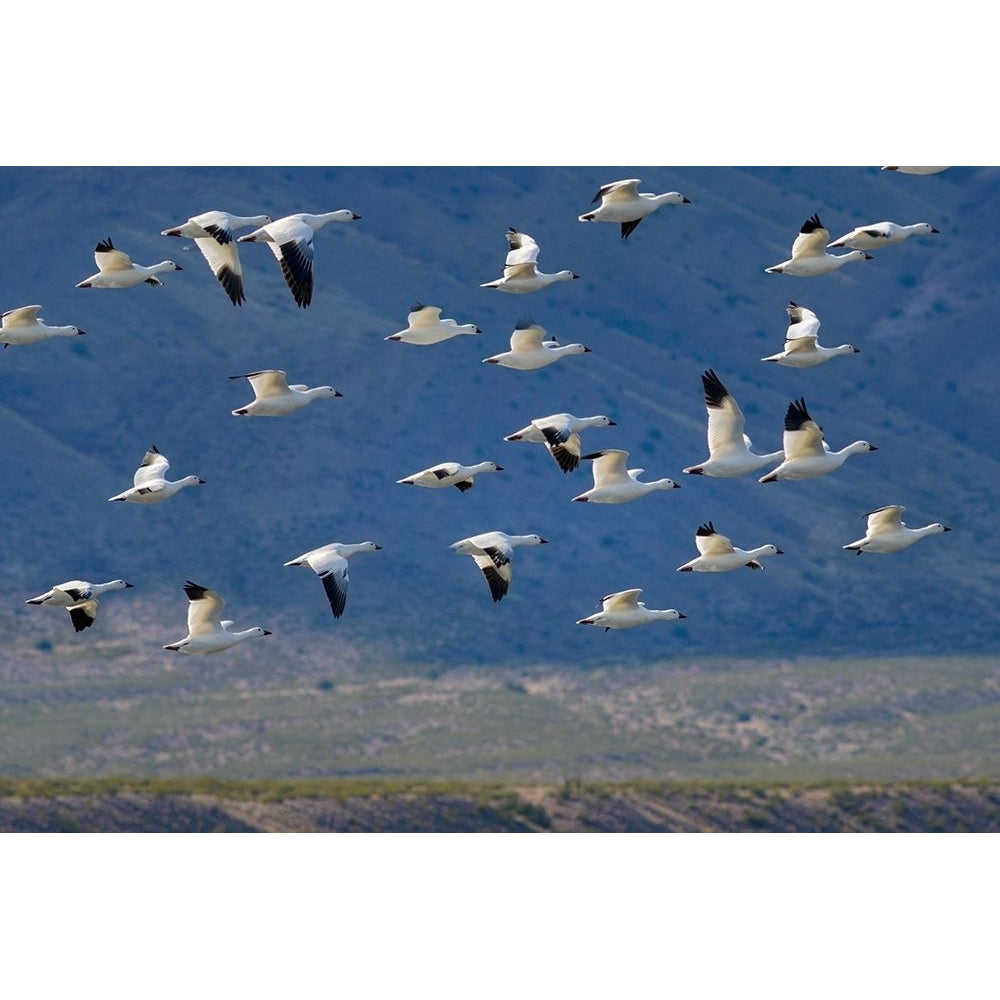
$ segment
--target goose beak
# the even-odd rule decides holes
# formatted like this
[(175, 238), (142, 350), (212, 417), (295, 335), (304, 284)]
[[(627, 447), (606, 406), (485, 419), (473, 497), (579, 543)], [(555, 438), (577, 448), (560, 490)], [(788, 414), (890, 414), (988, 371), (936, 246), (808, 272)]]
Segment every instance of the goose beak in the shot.
[(355, 213), (352, 212), (352, 221), (356, 221), (361, 219), (363, 217), (359, 214)]
[(783, 550), (777, 549), (775, 554), (784, 554)]
[(678, 618), (680, 619), (684, 619), (688, 617), (687, 615), (682, 613), (678, 613)]
[(265, 629), (262, 629), (263, 636), (264, 635), (270, 635), (274, 634), (270, 631)]
[(496, 465), (496, 471), (504, 471), (504, 467), (499, 465)]
[(540, 544), (547, 544), (548, 542), (548, 540), (544, 538), (541, 538), (540, 540)]
[(951, 528), (947, 526), (943, 526), (943, 530), (947, 532), (952, 530)]
[(132, 588), (135, 586), (134, 585), (128, 582), (126, 582), (125, 585), (126, 588)]

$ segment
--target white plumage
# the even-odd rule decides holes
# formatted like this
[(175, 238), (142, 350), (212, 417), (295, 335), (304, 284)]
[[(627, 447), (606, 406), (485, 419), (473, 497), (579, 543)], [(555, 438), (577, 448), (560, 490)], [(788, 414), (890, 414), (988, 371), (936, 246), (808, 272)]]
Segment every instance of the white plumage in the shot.
[(225, 603), (217, 592), (187, 580), (184, 589), (188, 602), (188, 635), (182, 640), (163, 646), (165, 650), (175, 651), (187, 654), (208, 654), (222, 651), (253, 637), (271, 635), (270, 631), (258, 626), (235, 632), (230, 631), (233, 621), (220, 621), (218, 615)]
[(359, 543), (349, 543), (333, 542), (309, 551), (283, 564), (285, 566), (306, 566), (314, 571), (322, 581), (334, 617), (339, 618), (345, 610), (348, 590), (349, 576), (348, 559), (357, 553), (378, 551), (382, 547), (371, 540)]
[(630, 502), (656, 491), (679, 488), (678, 484), (667, 478), (641, 483), (638, 478), (645, 470), (640, 468), (626, 469), (629, 452), (618, 449), (605, 449), (595, 453), (582, 456), (583, 460), (592, 460), (593, 488), (573, 498), (574, 501), (610, 504)]
[(743, 475), (755, 471), (783, 458), (782, 451), (761, 455), (755, 454), (750, 449), (752, 443), (744, 432), (745, 418), (739, 405), (713, 370), (709, 369), (701, 375), (708, 420), (707, 431), (709, 458), (700, 464), (682, 469), (685, 474), (730, 478)]
[(782, 352), (760, 360), (798, 369), (813, 367), (833, 359), (838, 356), (859, 353), (858, 349), (849, 344), (844, 344), (831, 348), (824, 347), (818, 344), (818, 335), (821, 323), (812, 310), (791, 301), (786, 308), (789, 318), (789, 323)]
[(826, 252), (826, 247), (830, 239), (829, 231), (822, 225), (819, 216), (815, 214), (804, 222), (792, 246), (792, 255), (790, 259), (765, 269), (765, 273), (775, 273), (793, 276), (816, 276), (832, 272), (852, 261), (873, 259), (861, 250), (854, 250), (844, 255), (831, 255)]
[(117, 579), (102, 583), (93, 583), (81, 580), (73, 580), (64, 582), (55, 586), (46, 592), (24, 602), (28, 604), (52, 607), (66, 608), (76, 631), (79, 632), (91, 626), (96, 619), (99, 603), (98, 598), (105, 593), (118, 590), (132, 588), (133, 584), (120, 579)]
[(504, 292), (516, 294), (528, 294), (545, 288), (552, 284), (576, 279), (580, 276), (570, 270), (562, 270), (551, 274), (538, 271), (537, 264), (539, 245), (532, 237), (512, 228), (508, 228), (507, 239), (509, 248), (502, 277), (493, 281), (481, 284), (483, 288), (495, 288)]
[(641, 179), (633, 178), (604, 184), (593, 197), (591, 204), (601, 201), (599, 207), (578, 217), (580, 222), (600, 222), (621, 223), (621, 238), (626, 240), (643, 219), (663, 205), (690, 204), (690, 199), (675, 191), (659, 194), (641, 193), (637, 190)]
[(553, 458), (565, 474), (578, 468), (582, 451), (580, 432), (585, 428), (615, 426), (616, 422), (603, 415), (584, 417), (577, 417), (569, 413), (559, 413), (533, 419), (529, 425), (512, 434), (505, 436), (505, 441), (522, 441), (545, 444)]
[(4, 347), (30, 344), (57, 337), (73, 337), (87, 333), (74, 326), (48, 326), (38, 315), (42, 307), (36, 304), (21, 307), (4, 312), (0, 321), (0, 342)]
[(565, 356), (589, 353), (590, 348), (578, 343), (560, 345), (555, 339), (547, 339), (548, 335), (543, 327), (529, 320), (525, 320), (517, 323), (510, 337), (510, 350), (484, 359), (483, 363), (492, 364), (511, 369), (523, 371), (540, 369), (554, 363)]
[(299, 308), (307, 308), (311, 302), (313, 287), (313, 266), (314, 254), (313, 239), (315, 232), (332, 222), (353, 222), (362, 217), (346, 208), (331, 212), (318, 214), (298, 213), (281, 218), (239, 238), (237, 242), (262, 242), (268, 245), (278, 262), (285, 282)]
[(213, 210), (192, 217), (179, 226), (162, 231), (160, 235), (194, 239), (195, 243), (234, 305), (239, 307), (245, 300), (241, 262), (233, 231), (250, 226), (259, 226), (271, 223), (272, 219), (265, 215), (243, 217), (220, 211)]
[(865, 552), (881, 554), (890, 554), (906, 548), (927, 536), (952, 530), (951, 528), (937, 522), (913, 529), (907, 528), (901, 517), (906, 508), (901, 505), (888, 505), (867, 513), (867, 529), (864, 537), (842, 547), (846, 550), (856, 551), (859, 555)]
[(658, 621), (674, 621), (686, 618), (686, 615), (674, 609), (661, 610), (647, 609), (643, 602), (637, 600), (643, 589), (637, 588), (618, 592), (605, 596), (602, 600), (602, 610), (576, 622), (582, 625), (595, 625), (603, 627), (606, 632), (612, 629), (626, 629), (636, 627)]
[(936, 234), (940, 231), (927, 223), (916, 223), (908, 225), (899, 225), (890, 221), (884, 221), (855, 228), (827, 246), (831, 248), (847, 247), (858, 250), (875, 250), (901, 242), (914, 236)]
[(76, 288), (103, 288), (118, 289), (132, 287), (144, 282), (157, 287), (162, 284), (157, 274), (184, 269), (172, 261), (167, 260), (148, 266), (134, 264), (128, 255), (115, 248), (110, 237), (96, 244), (94, 256), (95, 262), (99, 268), (98, 272), (77, 284)]
[(453, 338), (460, 335), (475, 335), (483, 333), (480, 328), (472, 324), (458, 324), (456, 320), (448, 318), (442, 319), (440, 307), (425, 305), (418, 302), (412, 306), (407, 318), (407, 328), (383, 339), (390, 341), (396, 341), (423, 346), (433, 345)]
[(443, 462), (397, 481), (399, 484), (420, 486), (425, 488), (436, 489), (454, 486), (463, 492), (473, 488), (476, 476), (482, 473), (503, 471), (503, 467), (491, 461), (485, 461), (469, 466), (454, 462)]
[(756, 570), (763, 569), (763, 565), (759, 560), (764, 556), (783, 554), (783, 552), (771, 543), (748, 550), (734, 547), (730, 539), (716, 531), (713, 524), (711, 520), (697, 529), (695, 540), (700, 556), (678, 567), (678, 572), (726, 572), (746, 567)]
[(167, 481), (165, 475), (170, 466), (169, 461), (153, 444), (147, 451), (134, 475), (134, 487), (108, 499), (112, 501), (121, 501), (139, 504), (151, 504), (161, 502), (171, 497), (184, 487), (205, 484), (204, 479), (191, 475), (177, 481)]
[(515, 547), (547, 544), (547, 540), (535, 534), (521, 535), (509, 535), (501, 531), (491, 531), (462, 539), (450, 545), (450, 549), (454, 552), (471, 556), (488, 583), (493, 601), (498, 603), (508, 592), (512, 578), (512, 554)]
[(316, 399), (341, 397), (342, 393), (330, 386), (321, 386), (310, 388), (305, 385), (288, 385), (285, 372), (280, 370), (264, 370), (244, 375), (229, 376), (227, 380), (248, 379), (256, 399), (245, 406), (232, 411), (233, 416), (275, 417), (289, 414), (303, 408)]
[(783, 440), (785, 461), (759, 480), (762, 484), (787, 479), (796, 480), (820, 476), (836, 471), (850, 455), (879, 450), (876, 446), (864, 440), (856, 441), (838, 451), (830, 450), (823, 438), (822, 428), (812, 419), (806, 407), (805, 400), (801, 398), (789, 404), (786, 414)]

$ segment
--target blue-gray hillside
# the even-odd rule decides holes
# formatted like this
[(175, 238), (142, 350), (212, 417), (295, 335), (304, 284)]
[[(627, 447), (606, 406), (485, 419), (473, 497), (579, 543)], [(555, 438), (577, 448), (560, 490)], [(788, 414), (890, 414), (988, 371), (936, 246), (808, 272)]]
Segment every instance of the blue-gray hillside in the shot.
[[(996, 647), (996, 413), (1000, 171), (959, 167), (927, 178), (857, 168), (331, 168), (9, 169), (0, 171), (0, 212), (5, 238), (0, 277), (2, 309), (40, 302), (47, 322), (82, 326), (88, 336), (0, 350), (0, 518), (4, 541), (3, 602), (20, 616), (46, 614), (21, 602), (62, 579), (124, 577), (161, 600), (162, 618), (148, 623), (150, 649), (183, 636), (185, 579), (215, 587), (227, 598), (227, 617), (273, 629), (269, 656), (333, 635), (416, 659), (451, 662), (584, 662), (671, 656), (983, 651)], [(757, 451), (778, 450), (787, 403), (803, 395), (834, 449), (861, 437), (879, 446), (823, 479), (773, 484), (683, 476), (680, 469), (708, 457), (700, 373), (711, 366), (740, 401)], [(208, 208), (271, 216), (344, 207), (364, 217), (317, 233), (313, 306), (296, 309), (268, 247), (240, 245), (248, 303), (234, 309), (191, 242), (160, 237), (160, 231)], [(649, 478), (674, 477), (683, 487), (618, 507), (569, 503), (592, 483), (588, 464), (564, 476), (542, 446), (502, 440), (534, 417), (560, 411), (611, 416), (618, 426), (584, 432), (584, 448), (624, 447)], [(787, 256), (798, 227), (815, 212), (835, 237), (863, 223), (928, 221), (942, 232), (894, 246), (831, 275), (805, 279), (763, 273)], [(681, 190), (692, 204), (662, 208), (622, 242), (616, 226), (577, 223), (600, 183), (638, 174), (649, 191)], [(266, 368), (284, 368), (291, 382), (333, 385), (344, 394), (281, 419), (236, 419), (229, 412), (253, 397), (248, 384), (225, 377)], [(496, 606), (472, 560), (447, 548), (464, 535), (495, 529), (546, 536), (550, 545), (516, 551), (512, 592)], [(314, 574), (281, 563), (328, 541), (379, 541), (382, 551), (353, 558), (347, 614), (335, 623)], [(854, 556), (840, 547), (864, 534), (864, 512), (902, 502), (911, 527), (940, 519), (955, 530), (893, 556)], [(862, 353), (802, 372), (760, 362), (781, 348), (790, 298), (820, 315), (822, 344), (853, 343)], [(707, 519), (745, 549), (771, 541), (785, 551), (759, 573), (677, 574), (675, 568), (695, 555), (694, 532)], [(541, 245), (541, 270), (573, 269), (581, 279), (520, 297), (478, 287), (502, 273), (508, 225), (532, 234)], [(593, 352), (526, 374), (480, 363), (505, 348), (515, 322), (529, 315), (563, 343), (582, 341)], [(163, 287), (106, 291), (73, 287), (94, 271), (93, 246), (108, 235), (140, 264), (173, 258), (184, 271), (163, 276)], [(678, 607), (688, 620), (609, 634), (575, 625), (607, 592), (640, 586), (650, 607)], [(208, 482), (153, 508), (111, 503), (153, 442), (171, 460), (171, 479), (194, 473)], [(427, 348), (386, 342), (418, 299), (484, 331)], [(441, 460), (503, 464), (466, 493), (400, 487), (395, 480)], [(113, 631), (136, 590), (108, 599), (95, 629)], [(53, 632), (69, 626), (52, 613)]]

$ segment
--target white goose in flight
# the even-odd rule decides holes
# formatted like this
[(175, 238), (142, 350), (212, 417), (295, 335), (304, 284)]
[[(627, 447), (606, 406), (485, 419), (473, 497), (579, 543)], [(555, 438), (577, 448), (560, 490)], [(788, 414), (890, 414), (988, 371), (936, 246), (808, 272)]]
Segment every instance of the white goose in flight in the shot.
[(307, 308), (311, 302), (313, 287), (314, 233), (331, 222), (354, 222), (362, 217), (347, 208), (320, 214), (298, 213), (281, 218), (239, 238), (237, 242), (263, 242), (269, 246), (278, 262), (285, 281), (297, 305), (301, 308)]
[(222, 651), (253, 637), (272, 635), (270, 631), (258, 626), (239, 631), (229, 631), (234, 621), (220, 621), (218, 616), (225, 603), (217, 592), (188, 580), (183, 588), (188, 599), (188, 636), (178, 641), (162, 647), (167, 650), (188, 654), (208, 654)]
[(235, 307), (245, 302), (242, 269), (233, 231), (251, 226), (260, 226), (271, 223), (272, 219), (265, 215), (243, 217), (220, 211), (213, 210), (191, 217), (183, 224), (162, 231), (160, 235), (194, 239), (196, 245)]
[(638, 190), (640, 179), (634, 178), (604, 184), (596, 193), (590, 204), (600, 202), (599, 208), (578, 216), (580, 222), (602, 222), (621, 223), (621, 239), (627, 239), (643, 219), (664, 205), (690, 204), (690, 199), (675, 191), (660, 194), (642, 193)]

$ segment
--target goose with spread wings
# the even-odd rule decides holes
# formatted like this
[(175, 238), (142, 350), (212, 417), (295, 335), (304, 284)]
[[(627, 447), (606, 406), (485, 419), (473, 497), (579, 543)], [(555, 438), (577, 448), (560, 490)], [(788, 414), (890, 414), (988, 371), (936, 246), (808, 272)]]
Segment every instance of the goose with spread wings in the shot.
[(580, 222), (602, 222), (619, 223), (621, 227), (621, 238), (626, 240), (643, 219), (664, 205), (690, 204), (690, 199), (675, 191), (658, 194), (639, 192), (640, 179), (633, 178), (607, 183), (599, 189), (592, 200), (591, 205), (600, 202), (599, 208), (578, 216)]
[(243, 274), (235, 238), (234, 231), (251, 226), (258, 227), (273, 222), (268, 215), (244, 217), (221, 211), (213, 210), (191, 217), (184, 224), (161, 231), (162, 236), (192, 238), (234, 306), (239, 306), (246, 301), (243, 283)]
[(222, 651), (250, 638), (271, 635), (270, 631), (258, 625), (238, 632), (229, 630), (235, 623), (230, 620), (218, 620), (224, 601), (216, 591), (188, 580), (183, 588), (188, 599), (188, 634), (182, 640), (163, 646), (165, 650), (174, 651), (186, 654), (209, 654)]
[(555, 283), (571, 281), (579, 278), (579, 275), (569, 270), (563, 270), (553, 273), (543, 273), (538, 270), (537, 261), (540, 250), (538, 243), (529, 235), (510, 227), (507, 232), (508, 252), (502, 277), (491, 282), (483, 283), (480, 287), (497, 289), (504, 292), (516, 294), (528, 294), (545, 288)]

